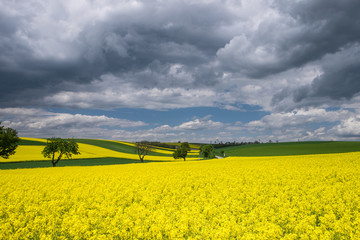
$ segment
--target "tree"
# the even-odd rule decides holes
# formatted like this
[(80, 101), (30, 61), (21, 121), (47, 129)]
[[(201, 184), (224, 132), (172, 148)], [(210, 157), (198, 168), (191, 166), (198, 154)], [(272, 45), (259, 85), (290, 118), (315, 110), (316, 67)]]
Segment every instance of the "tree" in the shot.
[(191, 148), (188, 142), (183, 142), (181, 145), (181, 147), (187, 150), (188, 152), (191, 151)]
[(0, 157), (7, 159), (9, 158), (9, 156), (14, 154), (19, 142), (21, 141), (19, 137), (17, 136), (17, 132), (15, 129), (9, 128), (5, 128), (5, 127), (1, 125), (1, 121), (0, 124)]
[(147, 141), (143, 141), (139, 142), (136, 142), (135, 147), (136, 148), (135, 150), (138, 155), (141, 162), (144, 162), (144, 157), (149, 154), (152, 150), (153, 148), (149, 142)]
[(201, 146), (200, 151), (201, 154), (206, 158), (214, 158), (215, 156), (215, 151), (213, 145), (209, 144), (207, 145), (205, 145)]
[(225, 151), (223, 150), (222, 149), (220, 153), (224, 156), (222, 157), (225, 157)]
[(73, 154), (76, 155), (80, 154), (78, 144), (73, 140), (69, 140), (58, 138), (50, 138), (52, 139), (47, 139), (47, 144), (43, 150), (42, 153), (46, 158), (50, 158), (54, 168), (56, 165), (61, 159), (64, 155), (67, 159), (71, 158)]
[(190, 146), (188, 142), (184, 142), (174, 151), (173, 155), (174, 159), (183, 158), (185, 162), (187, 154), (191, 149)]

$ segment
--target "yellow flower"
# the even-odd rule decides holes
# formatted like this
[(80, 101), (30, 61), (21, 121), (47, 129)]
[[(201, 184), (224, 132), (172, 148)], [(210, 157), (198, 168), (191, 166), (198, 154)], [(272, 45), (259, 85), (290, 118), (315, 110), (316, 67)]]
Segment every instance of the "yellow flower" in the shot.
[[(0, 170), (0, 239), (7, 239), (151, 239), (322, 239), (356, 239), (360, 238), (360, 158), (359, 153), (277, 157), (230, 157), (226, 159), (182, 162), (160, 162), (156, 163), (103, 166)], [(111, 155), (112, 151), (82, 145), (86, 154)]]

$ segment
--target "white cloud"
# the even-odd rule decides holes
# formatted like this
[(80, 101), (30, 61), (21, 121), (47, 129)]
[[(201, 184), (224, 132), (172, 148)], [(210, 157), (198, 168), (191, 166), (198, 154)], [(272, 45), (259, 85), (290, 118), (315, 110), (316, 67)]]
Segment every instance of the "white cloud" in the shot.
[(209, 115), (202, 118), (196, 118), (193, 120), (182, 123), (179, 125), (175, 126), (163, 125), (155, 128), (150, 131), (158, 133), (169, 132), (176, 132), (178, 133), (182, 131), (193, 131), (212, 130), (216, 130), (225, 126), (225, 124), (221, 122), (213, 121), (210, 119), (212, 115)]
[(332, 128), (331, 131), (338, 136), (342, 137), (353, 138), (358, 139), (360, 136), (360, 115), (356, 115), (343, 120), (342, 120), (340, 124)]
[[(13, 108), (1, 108), (0, 116), (4, 126), (15, 128), (22, 137), (39, 137), (46, 138), (54, 136), (61, 137), (92, 138), (114, 139), (118, 140), (135, 141), (145, 140), (156, 141), (191, 141), (196, 142), (225, 141), (249, 141), (260, 140), (265, 142), (269, 140), (290, 141), (299, 140), (303, 141), (310, 140), (359, 139), (360, 134), (360, 116), (348, 110), (327, 111), (323, 109), (303, 109), (296, 112), (286, 113), (272, 113), (257, 121), (228, 123), (212, 120), (210, 115), (202, 118), (195, 117), (190, 121), (186, 121), (180, 124), (171, 126), (167, 124), (155, 127), (140, 121), (133, 121), (99, 115), (94, 116), (81, 114), (57, 113), (39, 109)], [(311, 124), (316, 124), (312, 128)]]
[[(229, 107), (237, 100), (229, 93), (218, 92), (214, 89), (206, 87), (200, 88), (187, 88), (185, 82), (192, 78), (186, 75), (181, 65), (172, 65), (168, 70), (172, 76), (176, 77), (177, 84), (183, 84), (185, 87), (178, 86), (160, 87), (153, 86), (148, 88), (142, 87), (137, 84), (132, 82), (132, 79), (126, 79), (109, 74), (101, 76), (100, 80), (94, 80), (87, 86), (75, 84), (71, 87), (75, 90), (67, 91), (63, 91), (45, 96), (43, 100), (46, 105), (53, 106), (65, 106), (73, 108), (93, 108), (97, 109), (104, 108), (106, 109), (128, 107), (133, 108), (158, 109), (156, 110), (196, 107), (212, 107), (225, 104)], [(145, 74), (145, 77), (153, 75), (150, 73)]]
[(272, 113), (263, 117), (263, 118), (259, 120), (251, 121), (245, 125), (251, 129), (260, 129), (264, 130), (271, 129), (280, 129), (292, 126), (300, 126), (313, 123), (336, 122), (348, 117), (352, 114), (350, 111), (346, 110), (331, 111), (327, 111), (324, 109), (319, 109), (313, 108), (311, 109), (301, 109), (296, 111), (280, 113)]
[(174, 129), (179, 130), (197, 130), (212, 129), (210, 130), (218, 129), (224, 126), (224, 124), (220, 122), (216, 122), (211, 120), (212, 119), (207, 119), (210, 117), (204, 117), (206, 118), (198, 119), (194, 119), (194, 120), (183, 123), (180, 125), (174, 128)]
[(182, 108), (204, 106), (214, 106), (215, 104), (213, 98), (217, 99), (216, 93), (211, 90), (191, 89), (173, 88), (161, 89), (157, 88), (147, 89), (143, 89), (128, 87), (121, 88), (107, 89), (102, 91), (92, 92), (61, 92), (54, 95), (46, 97), (45, 100), (48, 104), (56, 106), (59, 105), (71, 107), (88, 108), (115, 108), (128, 107), (135, 108), (158, 109), (158, 110), (165, 109)]
[(79, 114), (59, 113), (51, 112), (39, 109), (13, 108), (2, 108), (0, 111), (0, 117), (5, 120), (3, 125), (17, 129), (20, 135), (21, 136), (36, 137), (34, 136), (50, 137), (53, 135), (70, 137), (76, 135), (70, 135), (76, 133), (77, 138), (91, 133), (95, 128), (101, 136), (105, 132), (110, 133), (112, 130), (106, 131), (110, 128), (125, 128), (146, 126), (147, 124), (141, 121), (133, 121), (125, 119), (114, 118), (101, 115), (95, 115), (95, 116)]
[(195, 118), (194, 120), (186, 122), (176, 126), (163, 125), (158, 127), (152, 128), (147, 124), (141, 121), (133, 121), (125, 119), (114, 118), (101, 115), (90, 115), (62, 113), (52, 112), (40, 109), (31, 108), (0, 108), (0, 118), (5, 119), (2, 123), (4, 126), (14, 128), (19, 132), (19, 136), (26, 137), (36, 137), (47, 138), (55, 136), (58, 137), (65, 137), (105, 139), (111, 139), (131, 141), (149, 140), (152, 141), (192, 141), (196, 142), (201, 139), (205, 141), (213, 138), (208, 136), (208, 131), (213, 131), (225, 126), (220, 122), (212, 121), (210, 115), (203, 118)]

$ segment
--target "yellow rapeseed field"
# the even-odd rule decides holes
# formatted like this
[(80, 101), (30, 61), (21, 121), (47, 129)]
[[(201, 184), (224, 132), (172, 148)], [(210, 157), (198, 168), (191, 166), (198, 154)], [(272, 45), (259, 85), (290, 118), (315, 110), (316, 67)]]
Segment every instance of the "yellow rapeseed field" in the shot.
[(134, 164), (87, 167), (62, 167), (35, 169), (0, 170), (0, 239), (7, 239), (360, 239), (360, 153), (348, 153), (344, 154), (314, 155), (304, 156), (231, 158), (201, 161)]

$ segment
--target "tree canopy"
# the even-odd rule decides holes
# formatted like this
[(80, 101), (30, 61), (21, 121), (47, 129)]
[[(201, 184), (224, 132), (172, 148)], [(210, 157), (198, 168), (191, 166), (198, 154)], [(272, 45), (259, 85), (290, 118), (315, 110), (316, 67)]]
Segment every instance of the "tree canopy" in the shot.
[(207, 145), (205, 145), (201, 146), (200, 151), (201, 154), (206, 158), (214, 158), (215, 156), (215, 151), (213, 145), (209, 144)]
[(138, 155), (141, 162), (144, 162), (144, 157), (149, 154), (152, 150), (153, 148), (149, 141), (142, 141), (140, 142), (135, 143), (135, 150)]
[(191, 150), (190, 146), (188, 142), (184, 142), (174, 151), (173, 155), (174, 159), (183, 158), (185, 162), (187, 155), (187, 153)]
[(61, 159), (64, 156), (69, 159), (71, 158), (73, 154), (76, 155), (80, 154), (78, 145), (74, 140), (70, 140), (58, 138), (52, 138), (47, 140), (47, 144), (43, 150), (42, 153), (46, 158), (50, 158), (53, 165), (55, 167), (56, 165)]
[(1, 121), (0, 124), (0, 157), (7, 159), (10, 157), (8, 156), (15, 154), (15, 151), (20, 141), (20, 139), (17, 134), (18, 134), (16, 130), (11, 128), (5, 128), (5, 127), (1, 125)]

